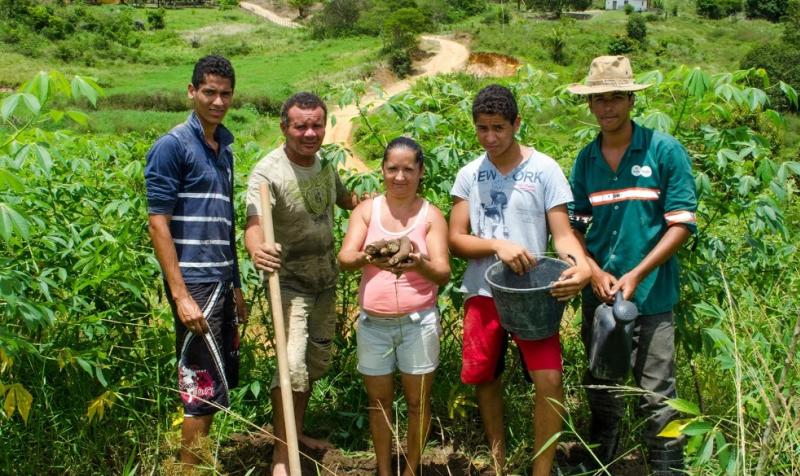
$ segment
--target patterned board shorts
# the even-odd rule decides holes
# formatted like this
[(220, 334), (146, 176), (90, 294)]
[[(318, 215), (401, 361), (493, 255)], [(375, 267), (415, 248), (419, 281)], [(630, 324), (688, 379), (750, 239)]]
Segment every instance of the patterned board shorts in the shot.
[(185, 327), (178, 317), (176, 306), (168, 291), (167, 295), (174, 317), (176, 335), (176, 355), (178, 362), (178, 387), (183, 404), (185, 416), (199, 416), (212, 414), (230, 405), (229, 389), (237, 387), (239, 376), (239, 339), (232, 283), (217, 282), (213, 283), (186, 283), (187, 289), (202, 310), (209, 328), (209, 332), (201, 336), (194, 334)]

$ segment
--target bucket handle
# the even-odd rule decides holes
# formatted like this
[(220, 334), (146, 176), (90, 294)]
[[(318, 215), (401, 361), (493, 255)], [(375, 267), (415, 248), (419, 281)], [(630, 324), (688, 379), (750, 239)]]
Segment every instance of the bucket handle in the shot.
[[(569, 258), (572, 262), (572, 266), (577, 266), (577, 259), (571, 254), (564, 254), (564, 258)], [(548, 290), (552, 289), (556, 281), (552, 281), (546, 288)]]

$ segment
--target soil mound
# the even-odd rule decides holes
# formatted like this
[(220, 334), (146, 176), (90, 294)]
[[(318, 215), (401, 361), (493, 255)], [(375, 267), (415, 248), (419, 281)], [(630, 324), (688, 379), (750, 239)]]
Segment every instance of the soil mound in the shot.
[(494, 53), (471, 53), (469, 57), (468, 64), (466, 68), (466, 72), (482, 77), (490, 76), (491, 77), (502, 77), (514, 75), (521, 64), (518, 60), (510, 56)]

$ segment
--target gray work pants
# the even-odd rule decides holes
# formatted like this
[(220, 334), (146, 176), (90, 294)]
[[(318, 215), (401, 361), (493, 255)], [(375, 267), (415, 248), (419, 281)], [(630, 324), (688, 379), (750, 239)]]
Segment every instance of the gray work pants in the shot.
[[(635, 385), (647, 392), (640, 397), (636, 414), (646, 419), (643, 434), (647, 450), (681, 450), (685, 438), (665, 438), (657, 436), (669, 422), (678, 417), (678, 412), (667, 405), (664, 400), (676, 398), (674, 348), (674, 333), (673, 312), (668, 312), (637, 317), (634, 325), (631, 361)], [(610, 389), (587, 388), (587, 397), (592, 416), (592, 442), (610, 446), (609, 456), (613, 456), (618, 438), (619, 424), (624, 412), (624, 402), (622, 396)], [(581, 332), (587, 356), (589, 352), (595, 309), (600, 303), (588, 286), (583, 292), (583, 320)], [(595, 378), (587, 369), (584, 379), (584, 385), (613, 386), (618, 383)]]

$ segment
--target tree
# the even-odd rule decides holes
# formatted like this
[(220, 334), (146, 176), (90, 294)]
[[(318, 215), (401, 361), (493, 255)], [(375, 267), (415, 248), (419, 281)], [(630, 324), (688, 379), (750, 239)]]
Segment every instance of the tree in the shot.
[(696, 10), (698, 15), (712, 19), (719, 19), (734, 15), (742, 10), (742, 0), (697, 0), (696, 5)]
[(549, 13), (559, 19), (563, 11), (570, 9), (580, 11), (586, 10), (591, 4), (591, 0), (523, 0), (527, 7), (540, 11)]
[(647, 28), (646, 21), (643, 15), (639, 13), (635, 13), (630, 15), (626, 24), (627, 36), (642, 43), (646, 40), (647, 32)]
[(322, 11), (320, 14), (314, 16), (312, 23), (312, 32), (315, 37), (320, 38), (325, 38), (343, 36), (357, 33), (357, 24), (362, 6), (360, 0), (330, 0), (324, 4)]
[(786, 0), (746, 0), (745, 9), (748, 17), (753, 18), (763, 18), (773, 22), (778, 22), (786, 14), (788, 1)]
[[(781, 81), (791, 86), (796, 90), (800, 90), (800, 0), (791, 0), (788, 2), (783, 35), (780, 40), (757, 46), (748, 52), (743, 59), (741, 64), (743, 68), (762, 68), (767, 71), (770, 78), (777, 81)], [(791, 109), (792, 104), (778, 103)]]
[(800, 0), (789, 0), (786, 13), (784, 20), (784, 26), (783, 41), (789, 45), (796, 49), (800, 49)]
[(400, 8), (389, 16), (384, 23), (384, 50), (388, 55), (390, 65), (393, 71), (401, 77), (408, 75), (411, 71), (411, 55), (417, 44), (419, 33), (425, 30), (427, 22), (423, 14), (416, 8)]
[(301, 19), (305, 19), (308, 13), (308, 9), (314, 4), (314, 0), (289, 0), (290, 5), (294, 7), (298, 10), (298, 17)]

